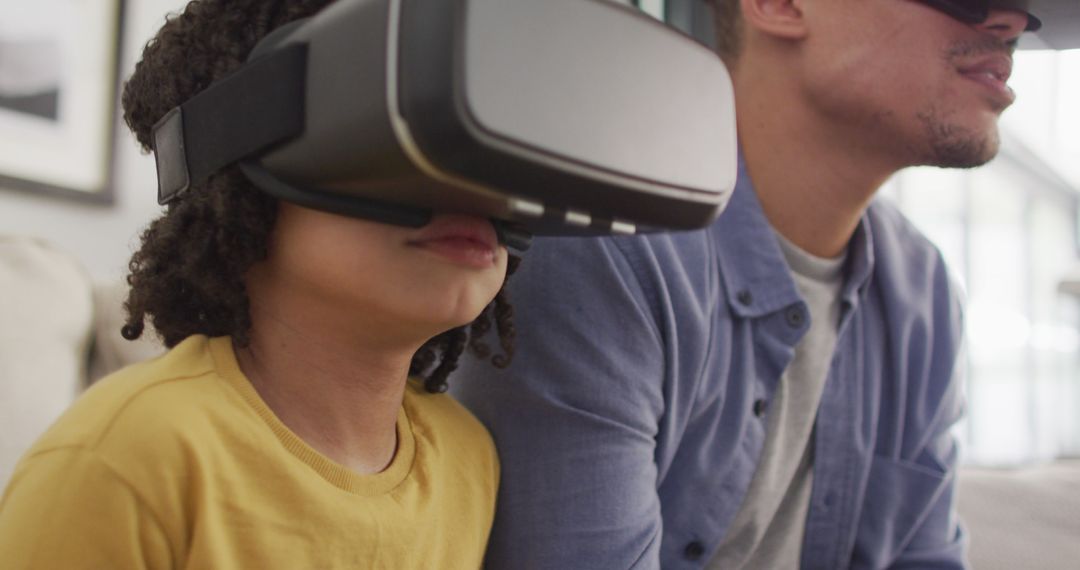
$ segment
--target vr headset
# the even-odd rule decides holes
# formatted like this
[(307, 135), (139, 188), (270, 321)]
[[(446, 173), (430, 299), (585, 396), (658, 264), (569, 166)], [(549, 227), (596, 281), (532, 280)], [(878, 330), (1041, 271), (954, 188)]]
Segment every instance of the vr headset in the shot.
[(602, 0), (339, 0), (309, 19), (293, 22), (271, 33), (253, 50), (246, 65), (168, 113), (154, 128), (160, 204), (176, 201), (194, 184), (235, 163), (255, 186), (281, 199), (315, 209), (406, 226), (423, 226), (435, 210), (476, 214), (494, 219), (503, 243), (524, 250), (531, 234), (586, 235), (635, 232), (639, 229), (688, 229), (706, 226), (722, 211), (734, 186), (738, 159), (731, 80), (719, 58), (705, 47), (632, 8)]
[(999, 9), (1020, 11), (1026, 13), (1028, 20), (1025, 31), (1036, 31), (1041, 28), (1042, 24), (1040, 20), (1028, 11), (1030, 0), (918, 0), (921, 2), (939, 10), (958, 20), (969, 23), (981, 23), (987, 20), (991, 10)]
[[(1061, 50), (1078, 46), (1073, 34), (1061, 33), (1075, 29), (1076, 19), (1080, 14), (1071, 7), (1066, 9), (1064, 5), (1080, 1), (1080, 0), (910, 0), (932, 7), (957, 20), (970, 24), (977, 24), (987, 21), (992, 10), (997, 9), (1020, 11), (1027, 15), (1026, 31), (1037, 31), (1042, 29), (1042, 23), (1032, 10), (1041, 14), (1051, 14), (1058, 19), (1050, 24), (1059, 33), (1055, 34), (1053, 44), (1061, 44)], [(714, 14), (710, 5), (715, 0), (664, 0), (664, 17), (668, 24), (690, 35), (705, 45), (715, 46)]]

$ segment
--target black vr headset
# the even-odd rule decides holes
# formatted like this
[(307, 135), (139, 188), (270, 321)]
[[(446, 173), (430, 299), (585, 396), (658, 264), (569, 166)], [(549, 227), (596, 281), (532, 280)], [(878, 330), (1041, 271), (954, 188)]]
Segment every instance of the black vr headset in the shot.
[(921, 2), (939, 10), (958, 20), (969, 23), (981, 23), (987, 20), (991, 11), (997, 9), (1024, 12), (1027, 16), (1028, 21), (1025, 31), (1036, 31), (1041, 28), (1042, 24), (1040, 20), (1028, 11), (1030, 0), (918, 0)]
[(708, 225), (724, 207), (736, 180), (737, 156), (733, 94), (726, 68), (710, 50), (634, 9), (604, 0), (339, 0), (317, 14), (274, 31), (255, 48), (246, 65), (167, 114), (153, 130), (161, 204), (167, 204), (223, 168), (235, 163), (255, 186), (283, 200), (321, 210), (407, 226), (425, 225), (434, 209), (470, 213), (495, 219), (503, 243), (525, 249), (530, 234), (581, 235), (634, 232), (640, 228), (688, 229)]

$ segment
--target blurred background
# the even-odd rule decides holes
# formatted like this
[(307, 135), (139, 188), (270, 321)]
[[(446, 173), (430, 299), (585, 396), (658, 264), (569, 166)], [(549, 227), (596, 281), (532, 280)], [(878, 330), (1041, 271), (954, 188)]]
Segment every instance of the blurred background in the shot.
[[(155, 169), (152, 156), (144, 155), (120, 119), (117, 95), (121, 78), (130, 75), (145, 43), (163, 23), (165, 14), (182, 8), (187, 2), (179, 0), (44, 0), (30, 3), (19, 0), (0, 0), (0, 98), (5, 94), (5, 74), (11, 93), (16, 78), (31, 71), (14, 65), (32, 53), (41, 59), (43, 50), (32, 50), (33, 46), (67, 43), (54, 51), (52, 67), (67, 67), (67, 72), (53, 71), (53, 88), (64, 101), (82, 102), (83, 106), (60, 108), (56, 120), (15, 111), (0, 100), (0, 233), (42, 237), (63, 250), (73, 253), (97, 279), (120, 278), (138, 233), (157, 213)], [(73, 160), (92, 155), (94, 168), (74, 181), (58, 174), (72, 167)], [(72, 32), (68, 22), (86, 22), (79, 32)], [(97, 122), (92, 127), (74, 124), (79, 119)], [(88, 38), (88, 27), (106, 31)], [(27, 169), (26, 163), (43, 162), (39, 168)], [(57, 142), (69, 144), (58, 153)], [(76, 91), (93, 89), (89, 95)], [(48, 8), (32, 9), (40, 3)]]
[[(1016, 56), (1011, 85), (1019, 97), (1002, 118), (1002, 153), (991, 163), (975, 170), (908, 169), (891, 180), (882, 192), (883, 199), (892, 200), (939, 246), (967, 296), (967, 419), (958, 427), (968, 467), (1022, 468), (1044, 465), (1073, 465), (1063, 487), (1073, 500), (1080, 494), (1075, 461), (1080, 452), (1080, 154), (1080, 48), (1080, 33), (1080, 0), (1032, 0), (1050, 7), (1045, 36), (1027, 37)], [(185, 6), (186, 0), (0, 0), (0, 238), (31, 237), (69, 255), (91, 283), (119, 285), (140, 231), (158, 212), (154, 163), (122, 125), (116, 102), (122, 78), (130, 75), (141, 50), (169, 13)], [(621, 0), (708, 42), (708, 23), (701, 0)], [(19, 304), (8, 289), (0, 266), (0, 310)], [(0, 400), (14, 397), (5, 384), (11, 371), (0, 361)], [(60, 400), (46, 416), (61, 411), (68, 400)], [(1062, 520), (1080, 521), (1080, 513), (1073, 512)], [(7, 476), (0, 461), (0, 487)]]

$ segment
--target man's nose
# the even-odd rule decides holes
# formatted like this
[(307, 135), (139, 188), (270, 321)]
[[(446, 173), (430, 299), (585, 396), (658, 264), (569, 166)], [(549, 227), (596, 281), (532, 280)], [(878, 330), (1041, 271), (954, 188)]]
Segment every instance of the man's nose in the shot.
[(1025, 29), (1028, 22), (1028, 17), (1026, 13), (1020, 11), (1012, 10), (992, 9), (984, 22), (975, 25), (976, 28), (985, 31), (994, 35), (1005, 41), (1010, 42), (1018, 38)]

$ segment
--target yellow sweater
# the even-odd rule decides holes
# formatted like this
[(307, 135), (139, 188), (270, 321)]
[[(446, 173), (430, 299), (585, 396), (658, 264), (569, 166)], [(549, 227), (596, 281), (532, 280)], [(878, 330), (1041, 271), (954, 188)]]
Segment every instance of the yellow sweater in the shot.
[(168, 568), (213, 569), (471, 569), (480, 567), (494, 513), (499, 466), (489, 434), (464, 408), (445, 395), (429, 395), (410, 383), (397, 423), (399, 448), (390, 466), (381, 474), (362, 476), (331, 461), (300, 440), (275, 417), (239, 370), (229, 338), (189, 337), (163, 357), (124, 370), (96, 384), (44, 435), (21, 461), (0, 503), (0, 566), (9, 570)]

